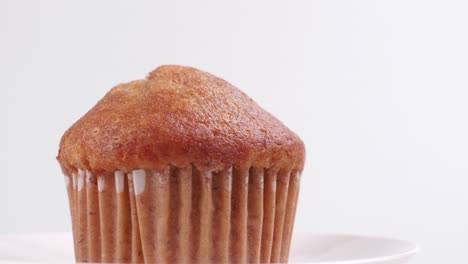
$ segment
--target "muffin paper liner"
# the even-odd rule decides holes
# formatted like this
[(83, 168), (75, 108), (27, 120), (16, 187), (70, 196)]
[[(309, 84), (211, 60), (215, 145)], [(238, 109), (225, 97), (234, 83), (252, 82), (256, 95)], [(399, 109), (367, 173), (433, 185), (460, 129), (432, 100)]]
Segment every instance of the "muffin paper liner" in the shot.
[(299, 189), (300, 172), (292, 171), (258, 168), (239, 169), (234, 167), (221, 171), (200, 171), (196, 167), (180, 168), (170, 166), (160, 170), (135, 170), (131, 173), (116, 172), (112, 174), (94, 175), (87, 171), (79, 170), (71, 176), (65, 176), (71, 213), (76, 262), (128, 263), (287, 263)]

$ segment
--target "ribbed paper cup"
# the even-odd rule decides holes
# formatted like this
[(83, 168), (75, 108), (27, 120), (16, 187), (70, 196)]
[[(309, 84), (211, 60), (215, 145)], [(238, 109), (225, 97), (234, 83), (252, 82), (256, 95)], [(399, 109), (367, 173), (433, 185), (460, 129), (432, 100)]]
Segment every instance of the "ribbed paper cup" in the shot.
[(252, 168), (242, 169), (233, 167), (220, 171), (201, 171), (194, 167), (180, 168), (170, 166), (160, 170), (135, 170), (131, 173), (116, 172), (105, 175), (93, 175), (87, 171), (78, 170), (76, 174), (66, 177), (71, 212), (76, 262), (148, 263), (270, 263), (287, 262), (299, 188), (300, 172), (262, 168)]

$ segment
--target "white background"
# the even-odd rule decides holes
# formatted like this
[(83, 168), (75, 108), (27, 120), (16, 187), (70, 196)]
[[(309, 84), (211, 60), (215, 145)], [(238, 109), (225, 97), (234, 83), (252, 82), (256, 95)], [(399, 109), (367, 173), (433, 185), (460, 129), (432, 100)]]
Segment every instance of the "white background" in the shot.
[(206, 2), (196, 1), (155, 3), (135, 1), (81, 1), (0, 1), (0, 162), (2, 170), (0, 198), (0, 233), (70, 230), (68, 207), (61, 171), (55, 159), (61, 134), (116, 84), (143, 77), (159, 64), (182, 64), (198, 67), (229, 80), (282, 120), (302, 137), (307, 146), (307, 161), (303, 179), (295, 232), (340, 232), (394, 237), (416, 241), (424, 249), (414, 263), (468, 263), (468, 5), (466, 1), (254, 1)]

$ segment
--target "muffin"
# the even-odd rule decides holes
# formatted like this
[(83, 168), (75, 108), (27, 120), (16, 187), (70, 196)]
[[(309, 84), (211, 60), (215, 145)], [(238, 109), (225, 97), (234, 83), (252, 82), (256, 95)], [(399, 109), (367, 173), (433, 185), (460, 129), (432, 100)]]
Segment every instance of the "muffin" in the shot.
[(169, 65), (158, 67), (144, 79), (116, 85), (89, 111), (66, 131), (61, 140), (57, 158), (65, 175), (72, 222), (76, 262), (139, 263), (266, 263), (287, 262), (305, 153), (303, 141), (280, 121), (264, 110), (244, 93), (224, 80), (203, 71), (190, 67)]

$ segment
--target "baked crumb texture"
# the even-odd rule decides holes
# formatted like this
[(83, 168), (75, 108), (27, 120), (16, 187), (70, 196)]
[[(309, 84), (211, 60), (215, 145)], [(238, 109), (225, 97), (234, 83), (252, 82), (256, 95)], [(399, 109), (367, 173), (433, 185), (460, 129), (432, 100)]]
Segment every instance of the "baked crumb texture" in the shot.
[(290, 130), (280, 121), (264, 110), (245, 94), (227, 82), (208, 73), (189, 67), (168, 65), (157, 68), (144, 79), (118, 85), (112, 89), (88, 112), (65, 132), (61, 140), (58, 159), (65, 174), (69, 175), (78, 169), (84, 169), (96, 173), (101, 173), (117, 171), (130, 172), (134, 169), (161, 169), (167, 166), (186, 167), (193, 165), (202, 170), (218, 170), (233, 165), (242, 167), (279, 168), (301, 171), (304, 163), (304, 145), (297, 135)]

